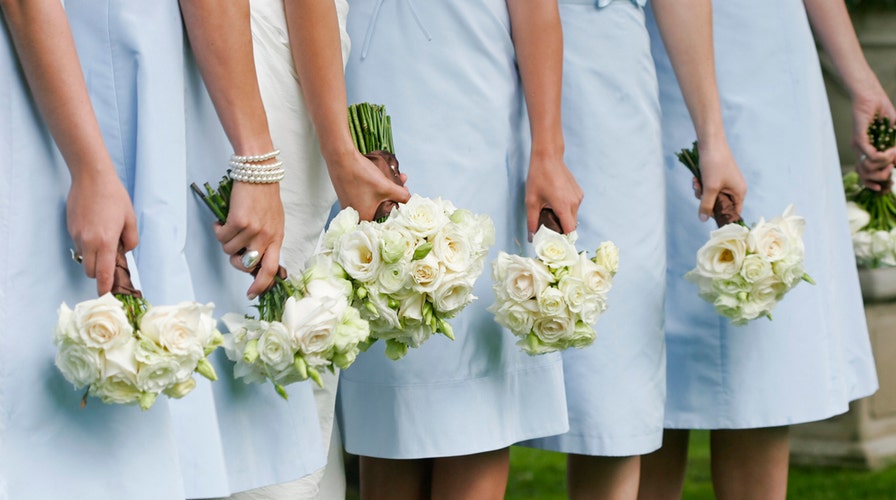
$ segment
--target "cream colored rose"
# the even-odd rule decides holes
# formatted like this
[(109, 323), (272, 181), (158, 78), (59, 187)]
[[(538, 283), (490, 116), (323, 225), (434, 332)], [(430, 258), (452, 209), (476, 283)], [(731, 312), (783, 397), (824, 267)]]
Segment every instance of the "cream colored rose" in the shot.
[(537, 300), (539, 306), (540, 314), (544, 316), (568, 316), (569, 312), (562, 292), (556, 288), (552, 287), (548, 287), (538, 295)]
[(449, 270), (457, 272), (464, 272), (469, 269), (474, 256), (465, 233), (456, 227), (448, 226), (434, 235), (432, 239), (433, 247), (432, 252), (439, 261)]
[(430, 199), (415, 194), (411, 196), (410, 200), (405, 204), (398, 206), (396, 220), (411, 233), (414, 237), (421, 238), (427, 238), (432, 235), (449, 221), (448, 217), (441, 208), (438, 203)]
[(697, 271), (704, 276), (715, 279), (728, 279), (739, 273), (747, 248), (746, 240), (749, 230), (742, 226), (735, 224), (728, 224), (711, 233), (710, 240), (699, 249), (697, 255)]
[(606, 270), (612, 275), (615, 275), (618, 269), (619, 259), (619, 254), (618, 247), (611, 241), (606, 241), (601, 243), (595, 253), (594, 262)]
[(300, 300), (290, 297), (284, 306), (283, 322), (292, 337), (294, 346), (298, 346), (304, 355), (321, 355), (331, 349), (335, 342), (334, 335), (338, 321), (347, 306), (344, 300), (334, 297), (307, 297)]
[(568, 317), (561, 316), (557, 317), (545, 317), (537, 318), (534, 323), (533, 330), (538, 339), (547, 344), (558, 344), (562, 342), (564, 338), (572, 334), (574, 329), (574, 325)]
[(507, 254), (502, 252), (499, 256), (493, 268), (493, 275), (496, 288), (503, 294), (514, 301), (521, 302), (534, 298), (544, 290), (554, 278), (546, 266), (534, 260), (516, 255)]
[(431, 253), (424, 258), (413, 261), (408, 265), (408, 270), (415, 290), (425, 292), (432, 292), (438, 288), (441, 282), (444, 272), (437, 257)]
[(537, 257), (547, 266), (553, 269), (571, 266), (575, 264), (578, 259), (579, 255), (571, 239), (566, 235), (560, 234), (542, 225), (533, 237), (533, 246)]
[(580, 279), (588, 293), (595, 294), (605, 295), (611, 289), (612, 283), (612, 271), (605, 266), (596, 263), (590, 259), (583, 253), (579, 257), (577, 264), (570, 269), (570, 276)]
[(78, 328), (73, 311), (63, 302), (57, 310), (57, 322), (54, 331), (54, 342), (57, 346), (67, 340), (75, 342), (80, 342), (80, 337), (78, 333)]
[(570, 311), (577, 313), (581, 312), (585, 303), (590, 297), (590, 296), (583, 280), (574, 276), (567, 276), (560, 280), (557, 287)]
[(473, 285), (467, 280), (456, 278), (450, 281), (443, 281), (437, 289), (432, 293), (433, 307), (439, 313), (441, 317), (448, 318), (454, 317), (476, 298), (473, 294)]
[(137, 374), (137, 388), (144, 392), (155, 393), (160, 393), (167, 389), (185, 380), (178, 375), (182, 372), (181, 366), (176, 359), (170, 356), (156, 357), (155, 363), (141, 366)]
[(84, 345), (90, 347), (107, 349), (126, 342), (133, 336), (133, 329), (130, 324), (123, 308), (123, 304), (110, 293), (108, 293), (99, 298), (78, 303), (74, 308), (73, 315), (78, 338)]
[(56, 365), (66, 380), (76, 388), (80, 388), (94, 383), (100, 379), (104, 363), (98, 349), (90, 348), (70, 340), (62, 340), (58, 345), (55, 361)]
[(295, 345), (292, 337), (284, 324), (276, 321), (274, 322), (266, 323), (267, 328), (262, 333), (258, 340), (258, 348), (259, 359), (273, 370), (278, 371), (285, 369), (293, 363), (295, 349)]
[(216, 322), (212, 316), (213, 304), (202, 305), (194, 302), (184, 302), (173, 306), (156, 306), (149, 309), (142, 318), (140, 324), (140, 332), (143, 337), (150, 339), (174, 355), (186, 357), (195, 361), (204, 356), (204, 348), (211, 338), (215, 330)]
[(523, 303), (509, 302), (492, 304), (488, 309), (494, 314), (497, 322), (501, 325), (509, 329), (516, 335), (527, 335), (532, 331), (534, 324), (537, 311), (537, 305), (534, 300)]
[(591, 345), (596, 339), (596, 332), (591, 326), (583, 322), (579, 322), (575, 325), (573, 333), (569, 340), (570, 347), (580, 349)]
[(765, 258), (758, 254), (750, 254), (745, 257), (742, 268), (740, 272), (741, 276), (749, 283), (760, 281), (772, 275), (772, 266)]
[(336, 255), (336, 260), (351, 277), (362, 282), (368, 282), (374, 280), (382, 265), (382, 260), (379, 252), (380, 244), (376, 228), (371, 223), (363, 222), (357, 230), (347, 235), (341, 240)]
[(791, 251), (790, 239), (780, 226), (772, 223), (761, 220), (754, 227), (750, 229), (747, 239), (748, 250), (759, 254), (771, 263), (785, 258)]

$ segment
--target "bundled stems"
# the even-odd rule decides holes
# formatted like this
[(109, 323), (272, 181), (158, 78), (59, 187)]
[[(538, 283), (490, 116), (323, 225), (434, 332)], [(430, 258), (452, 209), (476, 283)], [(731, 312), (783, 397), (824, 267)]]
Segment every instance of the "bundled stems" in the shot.
[[(713, 209), (713, 216), (719, 227), (732, 223), (738, 224), (746, 227), (746, 225), (737, 211), (735, 202), (732, 196), (724, 192), (720, 192), (717, 197)], [(692, 174), (702, 185), (702, 177), (699, 162), (699, 157), (698, 142), (694, 141), (691, 149), (686, 148), (677, 153), (677, 158)]]
[(394, 149), (391, 125), (391, 119), (386, 113), (385, 106), (366, 103), (349, 105), (349, 127), (354, 144), (362, 154), (368, 154), (375, 151), (386, 151), (394, 154)]

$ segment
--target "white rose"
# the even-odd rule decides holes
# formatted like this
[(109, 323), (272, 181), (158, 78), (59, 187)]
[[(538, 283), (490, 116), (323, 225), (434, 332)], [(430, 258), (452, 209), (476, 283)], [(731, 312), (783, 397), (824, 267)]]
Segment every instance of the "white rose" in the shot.
[(397, 209), (396, 222), (403, 226), (414, 236), (420, 238), (427, 238), (432, 235), (450, 221), (447, 216), (437, 203), (430, 199), (415, 194), (411, 196), (410, 200), (405, 204), (400, 204)]
[(291, 365), (294, 360), (295, 348), (292, 337), (284, 324), (279, 322), (274, 321), (269, 323), (262, 323), (266, 327), (259, 338), (257, 347), (259, 355), (259, 359), (274, 371), (279, 371), (284, 369)]
[(577, 348), (583, 348), (592, 344), (596, 338), (596, 332), (591, 326), (583, 322), (579, 322), (575, 325), (573, 334), (569, 341), (570, 347)]
[[(183, 356), (178, 356), (169, 352), (152, 340), (142, 337), (137, 343), (133, 354), (134, 358), (142, 365), (165, 365), (166, 360), (174, 360), (178, 366), (175, 376), (177, 382), (183, 381), (191, 377), (196, 368), (198, 358)], [(142, 384), (138, 384), (142, 388)]]
[(306, 266), (302, 276), (302, 282), (307, 285), (309, 282), (317, 280), (328, 280), (332, 279), (343, 280), (347, 277), (345, 270), (336, 262), (332, 255), (319, 254), (315, 254), (306, 262)]
[(752, 283), (762, 280), (772, 275), (772, 266), (768, 261), (759, 254), (750, 254), (745, 257), (740, 274), (747, 282)]
[(131, 338), (125, 343), (106, 351), (102, 377), (99, 381), (91, 385), (89, 393), (94, 396), (101, 398), (105, 403), (124, 404), (135, 402), (140, 395), (141, 391), (137, 386), (137, 370), (138, 366), (135, 357), (136, 339)]
[(724, 294), (717, 296), (713, 303), (715, 310), (721, 315), (732, 319), (732, 323), (736, 325), (741, 325), (747, 323), (740, 317), (741, 313), (740, 309), (741, 303), (735, 296)]
[(771, 310), (777, 302), (779, 298), (788, 290), (788, 286), (775, 277), (771, 276), (761, 281), (754, 283), (747, 302), (755, 303), (761, 310)]
[(567, 276), (560, 280), (557, 287), (570, 311), (577, 313), (581, 312), (585, 302), (589, 297), (588, 291), (583, 280), (577, 277), (571, 276)]
[(473, 285), (466, 280), (462, 279), (449, 280), (443, 281), (437, 289), (432, 294), (434, 308), (442, 318), (450, 318), (455, 316), (476, 298), (473, 294)]
[(553, 277), (545, 265), (533, 259), (507, 254), (502, 252), (499, 256), (494, 268), (495, 286), (504, 290), (509, 298), (518, 302), (522, 302), (535, 297), (543, 291), (552, 281)]
[(412, 293), (402, 297), (399, 301), (400, 303), (398, 311), (398, 315), (405, 323), (407, 320), (416, 321), (422, 321), (423, 317), (423, 308), (425, 300), (425, 294)]
[(432, 239), (433, 248), (432, 252), (439, 261), (448, 269), (457, 272), (464, 272), (470, 268), (470, 264), (474, 257), (466, 235), (465, 233), (455, 226), (446, 226), (444, 229), (436, 233)]
[(492, 304), (488, 309), (494, 314), (497, 322), (501, 325), (507, 328), (517, 335), (527, 335), (532, 331), (534, 324), (537, 311), (537, 304), (533, 301), (523, 303), (509, 302)]
[(243, 360), (240, 353), (240, 358), (236, 359), (230, 358), (236, 362), (234, 366), (234, 379), (242, 379), (246, 384), (255, 383), (264, 383), (267, 377), (263, 366), (259, 363), (248, 363)]
[(573, 333), (574, 326), (570, 318), (562, 316), (557, 317), (545, 317), (537, 318), (534, 323), (533, 330), (538, 339), (547, 344), (560, 344), (567, 337)]
[(867, 264), (873, 261), (873, 254), (871, 250), (871, 242), (872, 238), (871, 233), (864, 231), (860, 231), (852, 235), (853, 247), (856, 257), (859, 262)]
[(704, 276), (715, 279), (724, 279), (731, 278), (739, 272), (746, 253), (746, 240), (749, 230), (742, 226), (735, 224), (729, 224), (713, 231), (710, 236), (710, 240), (697, 251), (697, 271)]
[(754, 227), (750, 229), (747, 239), (748, 249), (759, 254), (771, 263), (782, 259), (792, 252), (791, 243), (791, 239), (784, 231), (780, 225), (761, 220)]
[(794, 215), (794, 207), (791, 203), (785, 210), (783, 214), (779, 217), (774, 218), (771, 222), (779, 226), (782, 231), (786, 234), (790, 241), (790, 246), (797, 248), (800, 253), (804, 252), (803, 236), (806, 225), (806, 221), (804, 217)]
[(570, 276), (580, 279), (589, 293), (604, 295), (610, 291), (612, 284), (612, 270), (604, 265), (597, 264), (582, 253), (579, 257), (577, 264), (570, 269)]
[(542, 225), (538, 230), (533, 237), (533, 246), (537, 257), (547, 266), (553, 269), (571, 266), (578, 260), (579, 255), (569, 236), (558, 233)]
[(330, 223), (328, 228), (325, 233), (322, 244), (325, 250), (333, 251), (341, 238), (352, 231), (358, 226), (360, 219), (358, 212), (351, 207), (347, 207), (339, 212)]
[(801, 281), (805, 273), (805, 270), (801, 262), (791, 264), (784, 261), (777, 261), (772, 266), (774, 274), (779, 282), (780, 282), (788, 289), (792, 288)]
[(100, 379), (103, 366), (103, 361), (98, 350), (69, 340), (59, 342), (55, 361), (57, 367), (66, 379), (77, 388), (92, 384)]
[(150, 339), (174, 355), (186, 357), (195, 361), (204, 356), (204, 349), (215, 330), (216, 322), (212, 316), (213, 304), (202, 305), (194, 302), (184, 302), (173, 306), (156, 306), (149, 309), (142, 318), (140, 324), (140, 332), (143, 337)]
[(595, 295), (585, 302), (583, 303), (582, 308), (579, 314), (581, 321), (588, 325), (592, 325), (598, 321), (600, 315), (607, 309), (606, 301), (603, 297)]
[(129, 322), (122, 303), (111, 294), (107, 293), (100, 298), (79, 303), (74, 308), (73, 315), (78, 338), (85, 346), (108, 349), (126, 342), (133, 336), (133, 329)]
[(855, 202), (850, 201), (846, 203), (846, 210), (851, 234), (854, 235), (870, 223), (870, 214)]
[(552, 287), (548, 287), (537, 297), (540, 313), (544, 316), (568, 316), (568, 309), (564, 300), (564, 294), (556, 288)]
[(167, 388), (164, 390), (164, 394), (169, 397), (176, 399), (182, 398), (194, 390), (196, 386), (196, 381), (192, 377)]
[(333, 297), (307, 297), (300, 300), (290, 297), (284, 307), (283, 322), (293, 341), (293, 345), (299, 348), (304, 355), (320, 355), (328, 351), (335, 344), (334, 333), (339, 319), (348, 306), (344, 299)]
[(612, 274), (615, 275), (618, 269), (619, 259), (619, 251), (617, 246), (611, 241), (606, 241), (601, 243), (595, 253), (594, 262)]
[(439, 261), (431, 252), (425, 258), (413, 261), (408, 266), (408, 272), (415, 287), (417, 291), (432, 292), (439, 287), (444, 273)]
[(887, 254), (891, 253), (890, 236), (888, 231), (878, 230), (871, 233), (871, 239), (870, 243), (872, 255), (877, 259), (882, 259), (887, 256)]
[(172, 356), (160, 356), (155, 358), (155, 362), (152, 364), (142, 365), (137, 374), (137, 387), (142, 391), (152, 393), (159, 393), (188, 379), (180, 376), (183, 372), (181, 364)]
[(484, 214), (476, 215), (465, 209), (457, 209), (450, 216), (451, 221), (456, 224), (460, 231), (465, 234), (472, 253), (476, 255), (487, 253), (488, 249), (494, 244), (495, 238), (495, 232), (494, 225), (490, 217)]
[(57, 322), (54, 331), (54, 342), (57, 346), (67, 340), (75, 342), (80, 342), (77, 324), (75, 320), (74, 312), (63, 302), (57, 310)]
[(343, 267), (349, 276), (359, 281), (366, 282), (373, 281), (383, 263), (379, 251), (380, 245), (376, 228), (371, 223), (363, 222), (356, 230), (344, 236), (339, 245), (336, 255), (337, 263)]

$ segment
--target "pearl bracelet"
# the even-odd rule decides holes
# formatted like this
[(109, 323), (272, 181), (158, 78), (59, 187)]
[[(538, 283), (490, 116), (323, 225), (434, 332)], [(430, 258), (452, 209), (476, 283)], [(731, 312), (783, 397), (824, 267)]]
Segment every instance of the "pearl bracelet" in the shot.
[(255, 163), (268, 160), (275, 158), (280, 155), (280, 150), (275, 150), (265, 154), (257, 155), (239, 156), (234, 153), (231, 157), (231, 162), (248, 163)]

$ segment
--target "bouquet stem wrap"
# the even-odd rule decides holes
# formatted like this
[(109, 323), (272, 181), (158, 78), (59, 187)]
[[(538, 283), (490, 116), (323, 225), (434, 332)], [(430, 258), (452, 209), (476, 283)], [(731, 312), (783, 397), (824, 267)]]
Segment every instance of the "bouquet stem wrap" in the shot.
[[(737, 211), (735, 202), (732, 196), (728, 193), (720, 192), (715, 202), (713, 209), (713, 217), (719, 228), (730, 223), (744, 224), (740, 214)], [(690, 149), (685, 148), (677, 154), (679, 161), (687, 167), (702, 186), (702, 177), (699, 162), (699, 156), (698, 143), (695, 141)]]

